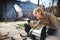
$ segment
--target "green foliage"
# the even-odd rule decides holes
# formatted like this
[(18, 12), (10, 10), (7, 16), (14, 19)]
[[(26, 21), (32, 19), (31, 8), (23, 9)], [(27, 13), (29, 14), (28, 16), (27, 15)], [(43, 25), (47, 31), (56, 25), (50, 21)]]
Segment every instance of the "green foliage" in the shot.
[(19, 24), (19, 27), (23, 27), (24, 29), (24, 24)]

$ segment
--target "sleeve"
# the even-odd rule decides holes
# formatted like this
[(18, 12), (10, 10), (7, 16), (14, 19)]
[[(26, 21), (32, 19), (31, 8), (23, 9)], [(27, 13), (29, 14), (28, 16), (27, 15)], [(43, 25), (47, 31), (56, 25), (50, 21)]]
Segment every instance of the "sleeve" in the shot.
[(57, 19), (55, 15), (51, 14), (49, 18), (50, 18), (50, 21), (54, 27), (54, 28), (58, 28), (58, 23)]
[(31, 27), (32, 28), (34, 29), (39, 25), (40, 21), (39, 19), (36, 24), (30, 23), (29, 24)]

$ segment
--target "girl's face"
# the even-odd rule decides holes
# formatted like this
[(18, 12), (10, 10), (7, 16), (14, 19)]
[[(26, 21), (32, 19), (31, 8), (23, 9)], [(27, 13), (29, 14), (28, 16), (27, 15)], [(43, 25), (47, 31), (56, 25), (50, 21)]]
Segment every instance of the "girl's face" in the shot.
[(38, 19), (42, 18), (42, 14), (41, 11), (35, 11), (34, 16)]

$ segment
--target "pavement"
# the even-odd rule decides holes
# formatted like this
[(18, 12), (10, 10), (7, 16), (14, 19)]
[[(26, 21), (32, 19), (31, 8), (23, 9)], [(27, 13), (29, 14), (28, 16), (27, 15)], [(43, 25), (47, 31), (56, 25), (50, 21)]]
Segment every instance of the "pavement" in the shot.
[[(9, 33), (9, 35), (7, 36), (11, 37), (11, 35), (14, 39), (15, 37), (15, 40), (23, 40), (25, 38), (23, 37), (21, 37), (20, 34), (24, 35), (25, 36), (28, 34), (24, 31), (24, 28), (18, 28), (17, 30), (17, 27), (19, 27), (19, 24), (24, 24), (28, 22), (26, 21), (19, 21), (15, 22), (10, 22), (4, 23), (0, 23), (0, 33), (1, 31), (4, 36), (8, 31)], [(58, 36), (49, 36), (45, 39), (48, 40), (60, 40), (60, 32), (59, 30)], [(31, 40), (28, 36), (26, 40)], [(59, 26), (60, 24), (60, 20), (59, 21)], [(7, 40), (9, 39), (4, 39)], [(59, 19), (60, 19), (60, 18), (57, 18)]]
[[(28, 35), (27, 34), (24, 30), (24, 28), (19, 28), (19, 25), (17, 24), (24, 24), (27, 22), (25, 20), (24, 23), (22, 22), (24, 21), (19, 21), (17, 22), (13, 22), (1, 23), (0, 26), (0, 32), (4, 35), (8, 33), (9, 31), (8, 37), (12, 37), (16, 40), (22, 40), (26, 38), (27, 37), (21, 37), (20, 34), (22, 34), (24, 36)], [(31, 40), (28, 36), (26, 40)], [(7, 39), (4, 40), (10, 40), (11, 38)]]

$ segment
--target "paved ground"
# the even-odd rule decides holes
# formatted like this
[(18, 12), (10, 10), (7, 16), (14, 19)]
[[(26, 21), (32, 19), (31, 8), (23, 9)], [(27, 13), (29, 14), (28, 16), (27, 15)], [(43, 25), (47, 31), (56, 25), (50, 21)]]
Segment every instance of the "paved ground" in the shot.
[[(20, 34), (25, 35), (23, 36), (27, 35), (25, 31), (24, 32), (24, 28), (20, 28), (20, 29), (16, 27), (19, 27), (18, 23), (19, 24), (24, 24), (28, 22), (26, 21), (22, 22), (24, 21), (19, 21), (17, 22), (10, 22), (4, 23), (0, 23), (0, 33), (1, 31), (3, 35), (7, 34), (8, 31), (9, 33), (9, 35), (7, 36), (11, 37), (11, 36), (17, 40), (23, 40), (24, 38), (25, 37), (21, 37)], [(59, 37), (55, 36), (49, 36), (45, 39), (48, 40), (60, 40), (60, 37), (59, 39), (60, 35)], [(28, 36), (26, 40), (31, 40)], [(60, 20), (59, 23), (60, 25)], [(60, 34), (60, 32), (58, 33), (59, 34)], [(7, 39), (6, 38), (6, 40), (7, 40)]]
[[(17, 24), (23, 24), (23, 22), (18, 22), (20, 23), (16, 22), (7, 22), (9, 23), (4, 23), (0, 24), (0, 32), (4, 35), (8, 33), (9, 31), (8, 37), (9, 37), (13, 36), (12, 37), (16, 39), (14, 40), (22, 40), (26, 38), (26, 37), (21, 37), (20, 34), (24, 35), (25, 36), (27, 35), (25, 31), (24, 32), (24, 28), (17, 28), (20, 26)], [(31, 40), (28, 36), (26, 40)], [(5, 39), (8, 40), (10, 39)], [(25, 21), (24, 23), (26, 23)]]

